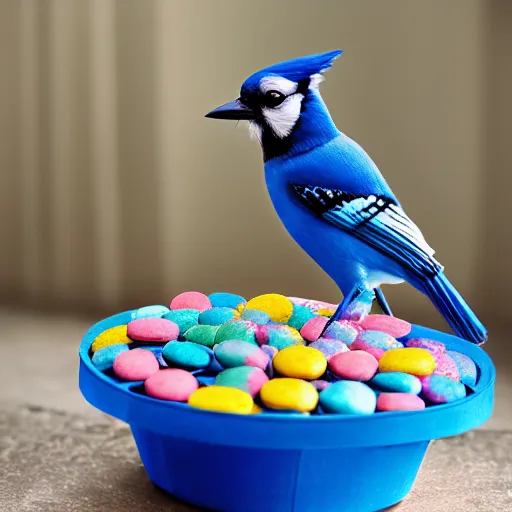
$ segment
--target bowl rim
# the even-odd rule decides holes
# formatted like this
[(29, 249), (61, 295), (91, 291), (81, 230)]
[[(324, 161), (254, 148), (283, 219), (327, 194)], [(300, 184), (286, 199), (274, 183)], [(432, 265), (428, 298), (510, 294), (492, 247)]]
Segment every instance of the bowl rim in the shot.
[(416, 411), (381, 412), (367, 416), (334, 414), (310, 415), (277, 412), (252, 415), (238, 415), (195, 409), (185, 404), (161, 400), (132, 392), (131, 388), (141, 386), (141, 382), (119, 383), (93, 366), (89, 353), (91, 344), (98, 334), (111, 327), (126, 324), (132, 319), (133, 309), (106, 318), (93, 325), (85, 334), (80, 345), (79, 354), (80, 359), (79, 386), (83, 395), (92, 405), (106, 413), (126, 422), (133, 428), (140, 428), (164, 435), (212, 443), (270, 449), (308, 449), (391, 445), (423, 441), (460, 434), (485, 422), (493, 412), (495, 369), (491, 359), (480, 347), (452, 335), (415, 325), (407, 338), (426, 338), (442, 341), (448, 349), (464, 353), (474, 361), (479, 371), (479, 379), (471, 394), (461, 400)]

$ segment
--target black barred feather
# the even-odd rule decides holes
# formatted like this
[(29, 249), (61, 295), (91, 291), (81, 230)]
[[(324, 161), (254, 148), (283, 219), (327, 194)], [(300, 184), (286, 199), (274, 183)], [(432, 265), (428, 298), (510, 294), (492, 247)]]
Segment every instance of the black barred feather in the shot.
[(292, 188), (306, 207), (329, 222), (350, 234), (394, 260), (410, 273), (421, 279), (432, 277), (438, 274), (444, 268), (433, 258), (434, 252), (428, 245), (417, 227), (394, 200), (386, 197), (373, 195), (357, 197), (339, 190), (316, 186), (293, 184)]

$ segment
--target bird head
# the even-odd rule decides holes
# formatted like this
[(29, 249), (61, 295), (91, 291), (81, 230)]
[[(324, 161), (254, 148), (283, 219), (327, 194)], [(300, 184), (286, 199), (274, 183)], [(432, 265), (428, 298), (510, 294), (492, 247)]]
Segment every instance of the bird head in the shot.
[[(209, 118), (235, 120), (247, 120), (252, 134), (256, 136), (262, 144), (266, 157), (284, 153), (290, 150), (292, 141), (290, 139), (301, 123), (306, 115), (307, 105), (311, 106), (309, 114), (314, 116), (324, 108), (327, 122), (333, 123), (318, 93), (318, 86), (323, 80), (322, 73), (331, 67), (333, 62), (342, 52), (340, 49), (326, 53), (306, 56), (276, 64), (261, 70), (247, 78), (243, 84), (238, 98), (217, 108), (205, 115)], [(316, 122), (321, 121), (321, 116), (316, 115)], [(321, 132), (323, 126), (317, 126)], [(304, 139), (306, 134), (299, 138)]]

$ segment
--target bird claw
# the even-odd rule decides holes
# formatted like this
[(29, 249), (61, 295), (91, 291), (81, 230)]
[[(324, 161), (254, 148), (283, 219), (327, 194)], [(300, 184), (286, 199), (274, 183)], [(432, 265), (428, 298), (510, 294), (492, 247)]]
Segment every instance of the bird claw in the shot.
[(347, 295), (339, 305), (335, 312), (329, 320), (323, 330), (321, 336), (325, 335), (324, 334), (332, 323), (340, 319), (353, 321), (357, 322), (361, 321), (364, 317), (370, 313), (375, 294), (374, 290), (367, 288), (367, 286), (359, 284), (360, 285), (355, 286), (351, 293)]

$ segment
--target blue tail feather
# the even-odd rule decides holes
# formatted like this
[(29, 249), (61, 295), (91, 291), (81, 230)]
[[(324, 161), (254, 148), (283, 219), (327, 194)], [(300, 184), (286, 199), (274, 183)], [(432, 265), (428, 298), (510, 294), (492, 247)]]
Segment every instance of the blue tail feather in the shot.
[(487, 341), (488, 334), (486, 329), (470, 308), (465, 301), (443, 273), (441, 273), (423, 283), (423, 287), (424, 291), (458, 336), (462, 338), (477, 344), (481, 344)]

